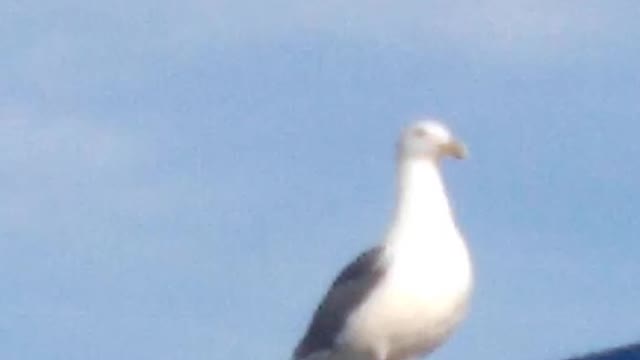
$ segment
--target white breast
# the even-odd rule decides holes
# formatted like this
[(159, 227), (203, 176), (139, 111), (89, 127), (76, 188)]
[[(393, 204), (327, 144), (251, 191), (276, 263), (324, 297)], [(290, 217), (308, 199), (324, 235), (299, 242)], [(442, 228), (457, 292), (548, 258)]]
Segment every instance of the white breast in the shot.
[(387, 250), (388, 269), (379, 286), (363, 304), (349, 319), (344, 335), (344, 339), (362, 349), (373, 349), (377, 353), (382, 353), (389, 359), (402, 359), (407, 356), (431, 351), (447, 337), (463, 317), (472, 284), (471, 267), (466, 246), (456, 230), (439, 232), (440, 239), (425, 242), (427, 235), (420, 232), (396, 233), (395, 237), (414, 236), (420, 237), (415, 239), (404, 239), (401, 246), (390, 246)]
[(445, 340), (462, 318), (465, 312), (472, 284), (471, 266), (468, 252), (464, 241), (460, 235), (455, 224), (436, 160), (427, 158), (409, 158), (401, 161), (399, 167), (398, 204), (385, 241), (385, 251), (386, 271), (381, 281), (364, 302), (349, 317), (339, 340), (358, 353), (374, 353), (377, 359), (394, 360), (404, 360), (428, 353)]

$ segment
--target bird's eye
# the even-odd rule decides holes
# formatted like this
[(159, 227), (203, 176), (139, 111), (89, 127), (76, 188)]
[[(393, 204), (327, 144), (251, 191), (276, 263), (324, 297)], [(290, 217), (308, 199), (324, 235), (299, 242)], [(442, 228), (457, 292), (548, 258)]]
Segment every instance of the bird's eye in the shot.
[(426, 136), (426, 132), (424, 129), (420, 128), (415, 128), (412, 132), (413, 136), (417, 138), (422, 138)]

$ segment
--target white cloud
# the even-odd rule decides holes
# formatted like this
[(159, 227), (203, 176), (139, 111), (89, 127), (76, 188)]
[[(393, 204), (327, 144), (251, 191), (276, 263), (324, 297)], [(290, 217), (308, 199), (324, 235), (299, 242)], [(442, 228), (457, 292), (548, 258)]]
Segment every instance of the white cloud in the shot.
[(450, 0), (386, 2), (382, 1), (353, 1), (347, 2), (331, 0), (302, 2), (282, 1), (265, 3), (220, 1), (203, 5), (208, 14), (215, 37), (229, 42), (260, 41), (316, 32), (347, 40), (362, 40), (433, 49), (452, 47), (456, 49), (482, 55), (509, 54), (513, 56), (558, 53), (579, 49), (585, 42), (602, 41), (619, 36), (619, 28), (634, 21), (628, 10), (611, 3), (588, 1), (528, 1), (492, 0), (483, 2)]
[[(600, 52), (616, 48), (623, 40), (640, 34), (640, 27), (635, 26), (638, 11), (612, 2), (570, 0), (566, 1), (500, 0), (476, 1), (467, 0), (397, 1), (354, 0), (294, 1), (290, 0), (262, 1), (212, 1), (192, 0), (177, 6), (169, 2), (106, 4), (102, 6), (72, 1), (38, 9), (34, 16), (40, 26), (34, 29), (14, 20), (6, 35), (0, 35), (0, 42), (17, 43), (7, 38), (13, 34), (22, 34), (19, 42), (0, 63), (9, 70), (8, 79), (16, 78), (61, 103), (71, 102), (86, 91), (85, 87), (90, 83), (112, 84), (147, 75), (158, 76), (153, 65), (162, 60), (179, 68), (212, 47), (235, 47), (246, 48), (260, 43), (268, 46), (292, 39), (301, 42), (327, 39), (332, 42), (357, 43), (402, 47), (426, 53), (440, 53), (499, 63), (523, 61), (542, 62), (565, 56), (578, 56), (586, 50)], [(68, 83), (69, 76), (78, 81)]]
[(172, 215), (186, 200), (196, 196), (185, 196), (197, 190), (197, 184), (183, 181), (171, 175), (159, 174), (155, 167), (160, 156), (153, 142), (125, 126), (114, 127), (98, 121), (78, 118), (59, 117), (52, 120), (44, 119), (37, 114), (13, 110), (0, 115), (0, 187), (3, 199), (0, 208), (1, 227), (8, 233), (23, 234), (46, 234), (50, 236), (68, 232), (79, 233), (101, 229), (108, 232), (121, 230), (108, 228), (118, 222), (120, 228), (151, 219), (161, 221)]
[(134, 146), (133, 141), (109, 127), (99, 125), (95, 122), (85, 121), (70, 118), (40, 119), (34, 114), (29, 114), (25, 111), (12, 111), (1, 115), (0, 120), (0, 160), (5, 164), (12, 164), (16, 170), (33, 172), (38, 175), (57, 169), (62, 169), (72, 165), (79, 171), (103, 171), (114, 166), (123, 166), (122, 162), (130, 163), (129, 156)]

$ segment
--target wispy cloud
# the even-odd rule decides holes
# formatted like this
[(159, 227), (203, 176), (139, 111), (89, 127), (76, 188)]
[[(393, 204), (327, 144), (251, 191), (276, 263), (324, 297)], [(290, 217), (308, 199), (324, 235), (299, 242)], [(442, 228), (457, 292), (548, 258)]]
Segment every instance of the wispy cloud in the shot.
[[(180, 178), (180, 173), (168, 173), (163, 170), (162, 159), (167, 153), (146, 136), (127, 126), (115, 126), (95, 120), (69, 116), (46, 118), (38, 114), (15, 110), (0, 114), (0, 161), (3, 165), (0, 175), (0, 186), (3, 200), (0, 208), (2, 227), (7, 234), (37, 234), (44, 239), (55, 237), (61, 233), (92, 234), (99, 228), (104, 233), (119, 232), (134, 225), (153, 220), (161, 221), (175, 216), (186, 203), (199, 198), (194, 194), (199, 191), (197, 179), (188, 181)], [(38, 225), (32, 222), (38, 218)]]
[(620, 35), (615, 31), (632, 22), (633, 8), (618, 7), (600, 2), (572, 0), (560, 3), (552, 1), (518, 1), (496, 0), (482, 2), (466, 1), (441, 1), (416, 1), (394, 2), (370, 1), (322, 1), (300, 2), (286, 1), (249, 4), (223, 1), (203, 6), (208, 13), (215, 36), (230, 42), (247, 41), (259, 41), (298, 34), (323, 33), (338, 38), (350, 39), (359, 38), (363, 40), (434, 49), (452, 47), (465, 52), (480, 55), (510, 54), (515, 55), (524, 52), (527, 56), (552, 54), (577, 49), (586, 42), (609, 40)]
[[(132, 72), (149, 71), (135, 60), (151, 55), (178, 62), (196, 56), (209, 47), (245, 47), (258, 43), (271, 44), (292, 39), (300, 41), (323, 37), (332, 41), (361, 42), (405, 47), (434, 52), (448, 50), (480, 60), (489, 58), (494, 61), (507, 62), (534, 57), (538, 60), (571, 55), (586, 48), (613, 48), (627, 43), (626, 39), (639, 34), (640, 29), (633, 25), (640, 10), (632, 4), (572, 0), (563, 2), (522, 0), (518, 1), (496, 0), (477, 2), (468, 0), (450, 1), (445, 0), (390, 2), (367, 0), (344, 2), (335, 0), (298, 2), (289, 0), (264, 2), (252, 0), (239, 2), (226, 0), (210, 2), (193, 0), (178, 7), (166, 1), (134, 7), (128, 4), (90, 5), (72, 0), (43, 8), (30, 16), (40, 20), (37, 27), (15, 20), (8, 22), (15, 27), (0, 37), (0, 43), (14, 43), (9, 37), (17, 33), (22, 34), (21, 49), (7, 59), (20, 74), (37, 82), (49, 78), (60, 79), (50, 69), (62, 69), (64, 74), (82, 75), (89, 80), (116, 80), (127, 76)], [(98, 65), (107, 65), (110, 71), (101, 74), (91, 70)], [(24, 12), (14, 11), (12, 19), (25, 16)]]
[(131, 140), (112, 130), (97, 124), (73, 119), (64, 119), (46, 120), (38, 118), (34, 115), (15, 111), (0, 118), (0, 161), (3, 165), (1, 185), (3, 190), (3, 226), (5, 230), (41, 229), (52, 223), (42, 223), (38, 226), (28, 223), (35, 218), (55, 222), (65, 218), (86, 218), (87, 206), (97, 199), (88, 196), (87, 188), (109, 188), (108, 183), (122, 185), (122, 181), (133, 168), (140, 156), (135, 156), (134, 145)]

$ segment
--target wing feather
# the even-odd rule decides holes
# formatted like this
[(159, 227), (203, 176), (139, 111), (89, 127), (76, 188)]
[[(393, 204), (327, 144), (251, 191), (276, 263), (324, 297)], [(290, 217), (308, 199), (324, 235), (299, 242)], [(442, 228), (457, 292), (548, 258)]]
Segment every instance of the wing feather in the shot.
[(364, 252), (342, 270), (336, 278), (315, 312), (306, 333), (294, 351), (294, 359), (299, 360), (307, 358), (315, 353), (331, 351), (337, 338), (342, 330), (350, 313), (361, 304), (382, 277), (384, 267), (381, 258), (383, 247), (379, 246)]

